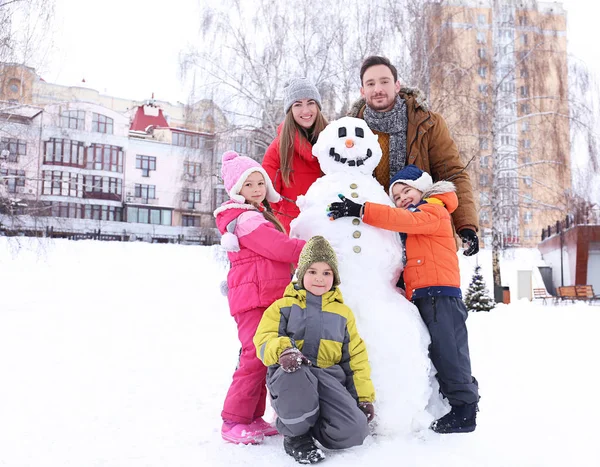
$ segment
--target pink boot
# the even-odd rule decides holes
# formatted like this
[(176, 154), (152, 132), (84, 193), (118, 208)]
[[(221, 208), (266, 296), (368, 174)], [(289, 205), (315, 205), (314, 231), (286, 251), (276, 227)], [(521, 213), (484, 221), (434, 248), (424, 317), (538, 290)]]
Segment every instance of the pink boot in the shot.
[(260, 444), (264, 439), (264, 434), (254, 426), (251, 424), (242, 424), (228, 421), (224, 421), (222, 426), (221, 433), (223, 439), (229, 442), (237, 444)]
[(273, 436), (279, 434), (276, 428), (272, 425), (264, 421), (262, 417), (259, 417), (252, 422), (249, 426), (253, 429), (260, 432), (265, 436)]

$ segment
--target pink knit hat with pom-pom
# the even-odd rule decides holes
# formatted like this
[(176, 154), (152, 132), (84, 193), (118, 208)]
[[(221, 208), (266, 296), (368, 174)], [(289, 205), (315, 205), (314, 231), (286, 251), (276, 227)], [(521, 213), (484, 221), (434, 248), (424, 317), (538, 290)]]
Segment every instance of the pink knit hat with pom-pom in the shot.
[(225, 188), (230, 198), (234, 201), (240, 203), (245, 203), (244, 197), (239, 194), (245, 181), (250, 174), (257, 171), (263, 175), (267, 189), (266, 194), (266, 200), (275, 204), (281, 200), (281, 196), (275, 191), (270, 178), (262, 166), (254, 160), (245, 156), (241, 156), (237, 153), (233, 151), (226, 151), (222, 157), (222, 164), (221, 173)]

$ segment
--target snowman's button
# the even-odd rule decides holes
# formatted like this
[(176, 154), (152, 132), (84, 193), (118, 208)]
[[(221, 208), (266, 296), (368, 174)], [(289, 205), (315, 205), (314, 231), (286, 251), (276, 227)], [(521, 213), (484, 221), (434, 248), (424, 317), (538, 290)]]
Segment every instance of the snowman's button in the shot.
[(350, 183), (350, 188), (352, 189), (356, 189), (358, 187), (356, 183), (352, 183), (351, 185)]
[(360, 238), (361, 236), (361, 232), (359, 231), (354, 231), (353, 233), (353, 237), (356, 238)]
[(352, 221), (353, 224), (355, 225), (359, 225), (360, 223), (360, 219), (356, 218), (355, 217)]
[(360, 253), (361, 251), (361, 247), (359, 246), (355, 246), (354, 245), (353, 250), (356, 253)]
[(359, 195), (357, 194), (359, 193), (353, 192), (351, 194), (352, 199), (353, 198), (358, 198)]

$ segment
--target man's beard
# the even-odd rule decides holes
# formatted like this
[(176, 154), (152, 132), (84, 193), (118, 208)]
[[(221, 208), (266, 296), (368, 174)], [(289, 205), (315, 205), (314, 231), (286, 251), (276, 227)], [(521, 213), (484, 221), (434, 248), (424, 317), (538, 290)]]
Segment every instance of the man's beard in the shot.
[(390, 99), (386, 94), (385, 96), (386, 100), (384, 102), (377, 104), (374, 103), (374, 99), (372, 98), (369, 103), (369, 101), (367, 101), (367, 103), (372, 110), (378, 111), (382, 111), (391, 110), (393, 107), (395, 99)]

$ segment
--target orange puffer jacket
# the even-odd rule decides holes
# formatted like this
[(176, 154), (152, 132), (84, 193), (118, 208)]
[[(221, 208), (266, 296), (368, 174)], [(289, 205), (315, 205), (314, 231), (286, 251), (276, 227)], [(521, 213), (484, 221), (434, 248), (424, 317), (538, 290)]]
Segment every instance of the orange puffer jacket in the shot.
[(423, 195), (423, 204), (419, 204), (416, 208), (403, 209), (367, 202), (364, 208), (363, 222), (376, 227), (407, 234), (406, 243), (406, 263), (404, 271), (407, 298), (410, 300), (415, 290), (432, 287), (460, 294), (460, 276), (456, 246), (450, 214), (459, 206), (452, 182), (437, 182)]

